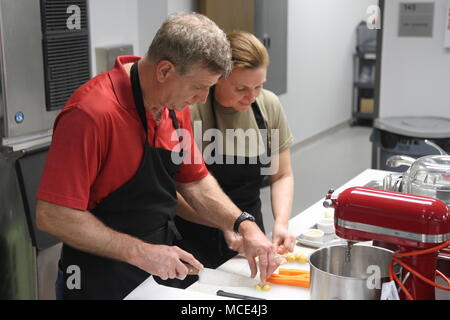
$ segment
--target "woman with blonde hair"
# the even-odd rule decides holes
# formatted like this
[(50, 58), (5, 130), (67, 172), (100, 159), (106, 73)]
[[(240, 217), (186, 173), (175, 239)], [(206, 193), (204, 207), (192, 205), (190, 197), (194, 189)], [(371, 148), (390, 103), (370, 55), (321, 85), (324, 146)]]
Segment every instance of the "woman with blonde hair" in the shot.
[[(295, 237), (288, 231), (288, 223), (291, 213), (294, 185), (290, 159), (290, 146), (293, 140), (282, 106), (277, 96), (269, 90), (263, 89), (269, 63), (269, 55), (263, 44), (253, 35), (246, 32), (238, 31), (227, 34), (231, 45), (233, 68), (228, 77), (221, 79), (212, 87), (206, 103), (191, 105), (191, 115), (195, 134), (201, 133), (202, 142), (198, 143), (208, 168), (225, 192), (238, 207), (249, 214), (243, 217), (239, 222), (243, 223), (247, 220), (254, 220), (264, 232), (264, 227), (261, 209), (260, 189), (263, 185), (264, 178), (267, 174), (271, 189), (271, 199), (274, 222), (272, 237), (274, 248), (280, 253), (292, 251), (295, 243)], [(190, 252), (207, 267), (216, 268), (239, 252), (242, 247), (242, 237), (236, 232), (223, 232), (215, 228), (213, 224), (198, 216), (193, 223), (193, 210), (183, 199), (179, 197), (176, 224), (183, 238), (177, 245)], [(216, 141), (209, 141), (207, 133), (209, 129)]]

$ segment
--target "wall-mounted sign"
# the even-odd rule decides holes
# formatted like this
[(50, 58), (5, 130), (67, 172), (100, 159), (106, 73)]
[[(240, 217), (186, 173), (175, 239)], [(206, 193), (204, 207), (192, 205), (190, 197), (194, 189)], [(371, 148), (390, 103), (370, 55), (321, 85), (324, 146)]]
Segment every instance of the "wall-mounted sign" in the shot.
[(434, 4), (435, 3), (423, 3), (409, 2), (400, 3), (399, 14), (399, 26), (398, 37), (433, 37)]

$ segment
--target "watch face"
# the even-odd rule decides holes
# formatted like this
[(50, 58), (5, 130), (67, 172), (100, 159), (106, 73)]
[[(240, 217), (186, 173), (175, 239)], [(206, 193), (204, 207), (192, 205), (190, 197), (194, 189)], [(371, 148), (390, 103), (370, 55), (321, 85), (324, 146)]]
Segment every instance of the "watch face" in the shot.
[(245, 218), (245, 219), (249, 219), (253, 221), (255, 221), (255, 218), (250, 214), (246, 212), (243, 212), (243, 214)]

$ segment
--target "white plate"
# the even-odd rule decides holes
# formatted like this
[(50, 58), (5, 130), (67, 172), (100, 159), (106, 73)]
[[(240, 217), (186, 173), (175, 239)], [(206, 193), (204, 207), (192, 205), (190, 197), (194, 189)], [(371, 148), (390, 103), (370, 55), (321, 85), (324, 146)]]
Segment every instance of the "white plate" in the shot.
[(297, 237), (297, 242), (302, 245), (310, 247), (319, 248), (326, 246), (328, 246), (334, 244), (344, 243), (344, 240), (336, 237), (332, 240), (325, 242), (310, 241), (310, 240), (303, 239), (299, 237)]
[[(323, 238), (319, 241), (315, 241), (307, 240), (302, 238), (301, 235), (297, 236), (297, 242), (302, 245), (310, 247), (318, 248), (326, 246), (333, 244), (344, 243), (342, 242), (346, 241), (338, 237), (335, 233), (330, 233), (332, 234), (324, 234)], [(317, 223), (310, 228), (317, 229)]]

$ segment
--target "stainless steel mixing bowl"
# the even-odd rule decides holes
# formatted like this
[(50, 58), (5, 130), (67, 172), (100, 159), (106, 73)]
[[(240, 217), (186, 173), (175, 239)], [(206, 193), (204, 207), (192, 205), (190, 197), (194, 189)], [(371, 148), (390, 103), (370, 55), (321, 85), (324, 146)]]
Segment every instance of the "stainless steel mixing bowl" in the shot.
[(310, 289), (311, 299), (322, 300), (330, 300), (334, 299), (345, 300), (370, 300), (379, 299), (381, 294), (381, 287), (383, 282), (389, 281), (388, 274), (388, 267), (391, 260), (392, 251), (382, 248), (363, 245), (353, 245), (350, 252), (350, 260), (346, 262), (346, 245), (337, 245), (335, 246), (323, 247), (313, 252), (310, 257), (311, 281), (311, 285)]

